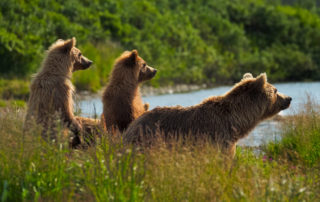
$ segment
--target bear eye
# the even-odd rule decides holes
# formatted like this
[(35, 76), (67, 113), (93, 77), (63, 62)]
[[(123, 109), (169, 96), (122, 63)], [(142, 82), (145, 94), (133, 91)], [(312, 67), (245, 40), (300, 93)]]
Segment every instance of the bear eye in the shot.
[(274, 93), (276, 94), (277, 93), (277, 89), (274, 89)]
[(80, 57), (83, 55), (80, 53), (77, 55)]
[(144, 63), (143, 66), (144, 69), (146, 67), (146, 63)]

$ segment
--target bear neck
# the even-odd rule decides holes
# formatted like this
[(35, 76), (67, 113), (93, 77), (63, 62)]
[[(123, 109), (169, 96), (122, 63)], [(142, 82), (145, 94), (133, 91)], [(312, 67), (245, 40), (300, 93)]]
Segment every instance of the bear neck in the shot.
[[(228, 131), (227, 134), (222, 134), (225, 135), (230, 136), (233, 142), (237, 142), (240, 139), (246, 137), (249, 133), (262, 119), (262, 114), (261, 110), (263, 107), (256, 103), (254, 105), (249, 102), (245, 102), (245, 100), (240, 99), (237, 97), (232, 99), (220, 96), (218, 97), (214, 97), (210, 98), (206, 101), (203, 104), (204, 109), (209, 113), (208, 116), (211, 117), (211, 120), (216, 127), (218, 127), (228, 127), (218, 131)], [(225, 125), (221, 126), (221, 123)]]
[(50, 75), (66, 79), (70, 80), (72, 76), (73, 63), (71, 61), (70, 56), (67, 55), (63, 57), (60, 56), (62, 55), (57, 55), (51, 54), (49, 53), (42, 66), (41, 73), (42, 75), (47, 74), (45, 75)]
[(132, 101), (136, 98), (140, 96), (140, 93), (139, 82), (134, 80), (125, 80), (121, 78), (113, 77), (112, 77), (110, 82), (108, 86), (108, 88), (113, 89), (117, 89), (117, 91), (115, 93), (119, 95), (124, 95), (129, 99), (125, 99), (130, 103), (132, 103)]

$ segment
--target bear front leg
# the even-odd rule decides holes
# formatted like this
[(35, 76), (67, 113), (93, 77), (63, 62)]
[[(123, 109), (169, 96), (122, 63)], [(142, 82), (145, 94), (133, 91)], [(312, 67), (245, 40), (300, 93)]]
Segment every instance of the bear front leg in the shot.
[(235, 156), (236, 152), (236, 143), (235, 143), (231, 145), (230, 146), (229, 153), (232, 160)]
[(233, 159), (236, 153), (236, 143), (230, 142), (225, 142), (223, 143), (222, 144), (222, 152), (225, 156), (226, 155), (227, 158), (232, 159)]
[(145, 111), (148, 111), (149, 109), (149, 103), (145, 103), (144, 106)]
[(74, 135), (70, 143), (71, 148), (77, 148), (77, 146), (79, 146), (82, 142), (81, 136), (82, 134), (82, 127), (80, 123), (75, 119), (73, 119), (75, 118), (71, 119), (71, 121), (68, 121), (69, 123), (68, 127), (72, 132)]
[(74, 148), (78, 145), (81, 144), (82, 127), (81, 125), (76, 119), (73, 115), (73, 112), (67, 107), (70, 105), (66, 104), (65, 105), (64, 109), (62, 112), (62, 118), (64, 122), (67, 126), (72, 132), (74, 135), (74, 136), (71, 143), (71, 147)]
[(75, 119), (73, 118), (70, 122), (69, 127), (72, 132), (76, 135), (79, 136), (82, 131), (82, 127), (80, 123)]

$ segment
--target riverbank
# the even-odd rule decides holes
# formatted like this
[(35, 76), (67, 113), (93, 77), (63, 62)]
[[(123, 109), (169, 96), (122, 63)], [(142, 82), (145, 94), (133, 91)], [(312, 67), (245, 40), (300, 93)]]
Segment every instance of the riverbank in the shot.
[[(29, 89), (30, 81), (23, 79), (0, 79), (0, 99), (7, 100), (27, 100), (29, 96)], [(178, 85), (166, 86), (155, 87), (148, 85), (141, 85), (140, 90), (142, 96), (149, 96), (167, 94), (182, 93), (194, 91), (208, 88), (210, 85), (204, 84), (200, 85), (190, 84), (176, 84)], [(105, 87), (101, 87), (97, 92), (93, 92), (86, 90), (77, 89), (76, 92), (77, 96), (81, 99), (87, 99), (90, 97), (94, 98), (101, 97), (102, 94)]]
[[(205, 84), (201, 85), (196, 85), (180, 84), (176, 84), (178, 85), (170, 86), (154, 87), (146, 85), (142, 85), (140, 88), (140, 92), (142, 96), (153, 96), (157, 95), (170, 94), (183, 93), (195, 91), (208, 88), (208, 85)], [(77, 96), (79, 100), (84, 100), (101, 98), (102, 94), (103, 94), (104, 88), (102, 88), (96, 93), (91, 93), (93, 92), (82, 90), (84, 91), (77, 91)]]
[(261, 153), (254, 153), (253, 148), (243, 147), (237, 147), (236, 156), (231, 162), (221, 155), (211, 144), (183, 144), (176, 143), (168, 147), (164, 145), (143, 151), (136, 150), (129, 146), (122, 145), (120, 137), (108, 138), (107, 133), (99, 140), (97, 146), (84, 150), (69, 150), (67, 142), (50, 143), (43, 141), (36, 129), (31, 133), (22, 135), (23, 109), (10, 108), (0, 109), (0, 129), (3, 133), (0, 137), (0, 196), (2, 201), (51, 201), (122, 201), (181, 201), (185, 200), (196, 201), (265, 201), (315, 201), (320, 198), (320, 108), (310, 103), (303, 109), (301, 114), (293, 116), (290, 121), (285, 122), (281, 130), (282, 141), (273, 142), (261, 147)]

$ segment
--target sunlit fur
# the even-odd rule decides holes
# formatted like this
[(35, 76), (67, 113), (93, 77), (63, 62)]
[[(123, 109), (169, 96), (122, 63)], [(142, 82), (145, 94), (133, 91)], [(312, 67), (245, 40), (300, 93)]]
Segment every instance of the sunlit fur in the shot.
[(104, 91), (102, 100), (103, 104), (103, 109), (102, 120), (105, 124), (106, 129), (110, 132), (121, 131), (125, 130), (130, 123), (135, 119), (148, 110), (148, 104), (143, 104), (140, 93), (139, 88), (139, 84), (144, 81), (149, 80), (154, 77), (157, 71), (153, 68), (147, 65), (145, 61), (138, 55), (138, 51), (134, 50), (130, 52), (126, 51), (116, 60), (107, 86)]
[(124, 141), (128, 143), (136, 143), (140, 144), (144, 142), (150, 143), (159, 135), (166, 139), (174, 137), (175, 138), (185, 137), (189, 135), (200, 138), (206, 138), (214, 143), (218, 144), (223, 150), (233, 156), (238, 140), (245, 137), (258, 123), (267, 118), (268, 118), (289, 107), (291, 98), (276, 92), (275, 87), (268, 83), (265, 73), (254, 79), (251, 74), (246, 74), (242, 80), (238, 83), (228, 92), (224, 95), (220, 96), (214, 96), (204, 100), (203, 102), (197, 105), (189, 107), (159, 107), (147, 112), (132, 123), (124, 134)]
[(96, 140), (99, 136), (100, 138), (103, 131), (103, 127), (99, 119), (96, 119), (84, 117), (75, 116), (75, 119), (79, 122), (83, 129), (83, 133), (82, 138), (80, 142), (73, 142), (74, 146), (85, 148), (85, 147), (90, 146), (96, 145)]
[[(34, 77), (30, 87), (30, 95), (25, 123), (25, 129), (28, 129), (28, 125), (34, 120), (37, 124), (41, 124), (43, 128), (43, 136), (46, 137), (49, 135), (51, 139), (56, 139), (56, 134), (53, 128), (57, 127), (57, 123), (60, 119), (64, 126), (68, 126), (77, 135), (81, 130), (81, 126), (74, 117), (73, 112), (73, 101), (72, 96), (74, 91), (74, 87), (71, 82), (72, 71), (88, 68), (92, 62), (80, 54), (80, 50), (75, 47), (76, 42), (75, 38), (73, 38), (65, 41), (63, 40), (59, 40), (53, 44), (50, 47), (39, 71)], [(74, 64), (78, 62), (77, 69), (74, 69)]]

